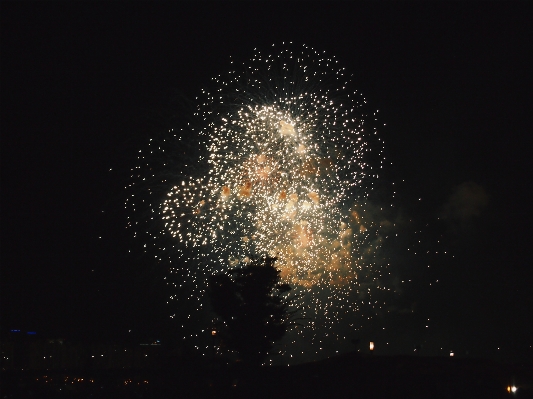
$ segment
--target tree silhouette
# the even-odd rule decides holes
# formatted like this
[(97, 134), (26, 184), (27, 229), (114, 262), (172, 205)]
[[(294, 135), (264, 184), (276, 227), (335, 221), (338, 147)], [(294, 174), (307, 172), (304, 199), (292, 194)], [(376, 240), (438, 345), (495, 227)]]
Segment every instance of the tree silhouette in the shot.
[(261, 364), (272, 348), (273, 342), (282, 338), (292, 320), (296, 310), (289, 310), (289, 299), (286, 294), (292, 288), (287, 284), (280, 284), (280, 273), (274, 266), (276, 258), (265, 257), (253, 260), (245, 266), (231, 270), (228, 274), (218, 274), (211, 277), (209, 294), (212, 307), (214, 311), (224, 322), (224, 328), (218, 333), (228, 348), (238, 351), (243, 361), (252, 364)]

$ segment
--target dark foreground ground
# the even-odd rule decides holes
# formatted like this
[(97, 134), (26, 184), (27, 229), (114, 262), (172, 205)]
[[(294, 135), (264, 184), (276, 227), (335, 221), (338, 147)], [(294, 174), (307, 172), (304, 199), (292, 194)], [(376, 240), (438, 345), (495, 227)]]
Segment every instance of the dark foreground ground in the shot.
[[(237, 364), (200, 366), (192, 363), (171, 361), (157, 369), (147, 370), (52, 371), (2, 371), (1, 387), (2, 398), (208, 398), (322, 398), (326, 397), (345, 398), (533, 398), (533, 365), (512, 365), (477, 359), (439, 358), (403, 356), (393, 357), (367, 356), (349, 354), (325, 360), (291, 367), (269, 367), (254, 369)], [(517, 388), (515, 392), (508, 392), (513, 385)]]

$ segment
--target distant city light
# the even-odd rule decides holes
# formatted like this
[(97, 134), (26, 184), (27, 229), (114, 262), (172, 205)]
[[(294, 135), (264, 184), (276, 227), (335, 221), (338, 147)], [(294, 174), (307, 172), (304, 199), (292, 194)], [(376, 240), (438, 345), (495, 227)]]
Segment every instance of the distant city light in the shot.
[(454, 357), (454, 353), (455, 352), (451, 351), (449, 356), (452, 357)]
[(370, 341), (369, 347), (370, 351), (373, 351), (374, 349), (374, 342), (372, 341)]

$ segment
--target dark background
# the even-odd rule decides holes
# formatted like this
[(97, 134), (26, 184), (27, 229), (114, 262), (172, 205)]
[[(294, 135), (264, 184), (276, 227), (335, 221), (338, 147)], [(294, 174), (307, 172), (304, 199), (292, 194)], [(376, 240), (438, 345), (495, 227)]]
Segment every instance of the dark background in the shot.
[(403, 288), (403, 301), (415, 307), (418, 316), (407, 321), (396, 315), (387, 325), (392, 337), (406, 337), (394, 350), (404, 352), (412, 351), (411, 329), (434, 345), (486, 357), (532, 358), (533, 300), (531, 277), (531, 144), (532, 122), (531, 77), (532, 7), (525, 2), (427, 3), (384, 2), (355, 4), (344, 2), (135, 3), (1, 3), (1, 333), (14, 329), (31, 330), (45, 336), (91, 339), (124, 339), (132, 329), (138, 338), (163, 335), (169, 324), (161, 280), (165, 275), (148, 259), (127, 251), (136, 245), (126, 228), (125, 188), (139, 149), (146, 147), (147, 140), (173, 126), (211, 78), (230, 69), (230, 58), (245, 61), (256, 47), (268, 51), (271, 45), (289, 41), (308, 45), (337, 58), (353, 76), (353, 84), (379, 113), (388, 161), (392, 162), (384, 179), (396, 185), (395, 207), (425, 231), (425, 238), (442, 242), (425, 244), (424, 250), (450, 252), (428, 273), (426, 259), (401, 263), (408, 248), (398, 248), (397, 276), (413, 280)]

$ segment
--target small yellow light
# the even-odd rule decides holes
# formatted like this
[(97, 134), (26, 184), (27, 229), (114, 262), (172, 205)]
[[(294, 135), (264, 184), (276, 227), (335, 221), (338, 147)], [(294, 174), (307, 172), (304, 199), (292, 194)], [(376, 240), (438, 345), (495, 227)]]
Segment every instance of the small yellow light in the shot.
[(374, 349), (374, 342), (372, 341), (370, 341), (369, 347), (370, 351), (373, 351)]

